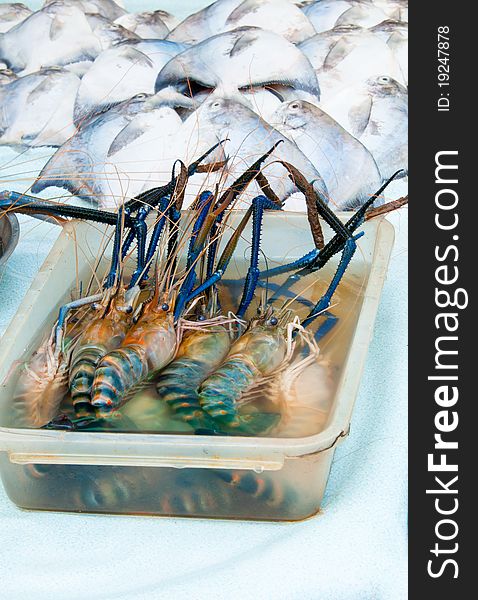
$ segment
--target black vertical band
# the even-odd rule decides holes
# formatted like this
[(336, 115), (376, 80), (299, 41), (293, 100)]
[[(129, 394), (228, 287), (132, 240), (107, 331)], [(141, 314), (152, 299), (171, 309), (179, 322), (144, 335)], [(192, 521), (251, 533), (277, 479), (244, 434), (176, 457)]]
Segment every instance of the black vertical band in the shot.
[(474, 444), (478, 395), (473, 373), (478, 371), (476, 344), (478, 329), (473, 288), (477, 275), (478, 232), (473, 231), (478, 201), (478, 192), (474, 188), (474, 172), (478, 172), (478, 164), (472, 165), (477, 154), (477, 101), (475, 97), (476, 24), (469, 4), (447, 0), (410, 2), (410, 204), (409, 265), (410, 269), (409, 376), (410, 520), (410, 598), (455, 599), (469, 597), (465, 589), (473, 590), (471, 552), (477, 500), (473, 485), (477, 469), (474, 463), (478, 453)]

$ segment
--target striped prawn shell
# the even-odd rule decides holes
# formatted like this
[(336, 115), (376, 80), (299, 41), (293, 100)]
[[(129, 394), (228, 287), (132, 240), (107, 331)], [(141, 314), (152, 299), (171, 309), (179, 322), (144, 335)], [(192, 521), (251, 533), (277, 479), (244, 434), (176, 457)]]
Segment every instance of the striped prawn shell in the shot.
[(242, 359), (233, 358), (228, 360), (201, 385), (199, 396), (200, 405), (203, 410), (213, 418), (227, 422), (235, 420), (237, 416), (237, 404), (243, 394), (253, 383), (260, 376), (253, 364), (247, 363)]
[(162, 371), (156, 382), (156, 387), (159, 397), (168, 404), (172, 411), (180, 418), (195, 428), (212, 428), (214, 423), (202, 409), (200, 405), (198, 390), (201, 383), (222, 361), (226, 355), (230, 346), (230, 336), (226, 329), (221, 326), (213, 330), (193, 331), (186, 335), (179, 348), (177, 358)]
[(177, 360), (166, 368), (161, 374), (159, 379), (156, 384), (156, 389), (161, 400), (165, 401), (174, 413), (184, 421), (188, 423), (194, 428), (203, 427), (209, 427), (211, 423), (209, 417), (201, 408), (197, 391), (198, 387), (205, 376), (202, 371), (203, 364), (199, 361), (186, 357)]
[(72, 401), (76, 414), (88, 413), (91, 400), (91, 391), (97, 366), (102, 358), (111, 351), (119, 347), (124, 339), (131, 324), (131, 315), (123, 311), (118, 310), (114, 302), (106, 315), (102, 315), (93, 319), (80, 337), (72, 355), (69, 382)]
[(91, 391), (91, 403), (99, 412), (103, 411), (107, 413), (119, 407), (124, 402), (125, 396), (133, 387), (149, 376), (157, 372), (172, 360), (176, 352), (177, 342), (177, 335), (174, 325), (174, 318), (171, 312), (148, 310), (131, 329), (125, 337), (121, 346), (105, 355), (100, 361), (96, 369)]
[(280, 328), (259, 326), (248, 331), (233, 344), (228, 355), (222, 365), (211, 374), (200, 386), (199, 393), (201, 407), (213, 418), (234, 425), (239, 426), (237, 415), (238, 403), (243, 394), (262, 378), (271, 375), (283, 362), (287, 353), (287, 342)]
[(101, 358), (107, 354), (108, 350), (104, 345), (88, 345), (82, 347), (76, 354), (73, 360), (70, 368), (69, 385), (73, 405), (76, 413), (80, 414), (85, 411), (90, 404), (91, 400), (90, 394), (95, 374), (96, 368)]

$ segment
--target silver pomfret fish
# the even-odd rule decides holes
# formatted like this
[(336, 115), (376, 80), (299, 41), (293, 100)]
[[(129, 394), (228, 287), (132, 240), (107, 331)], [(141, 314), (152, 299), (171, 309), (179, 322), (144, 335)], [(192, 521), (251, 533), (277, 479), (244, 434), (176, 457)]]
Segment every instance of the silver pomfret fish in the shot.
[(330, 197), (330, 203), (339, 210), (347, 210), (360, 206), (380, 184), (380, 174), (374, 159), (365, 146), (345, 130), (331, 117), (319, 108), (305, 101), (295, 100), (281, 105), (272, 118), (272, 123), (280, 131), (296, 143), (299, 148), (321, 174), (326, 184)]
[(344, 90), (329, 103), (324, 103), (323, 109), (330, 114), (346, 129), (364, 144), (374, 157), (383, 179), (387, 179), (398, 169), (408, 170), (408, 91), (404, 86), (387, 76), (381, 76), (367, 80), (364, 84), (356, 85)]
[(138, 40), (132, 42), (122, 43), (103, 52), (95, 61), (90, 69), (82, 79), (75, 105), (75, 121), (79, 122), (86, 117), (141, 93), (150, 94), (154, 93), (155, 80), (159, 71), (173, 57), (185, 49), (183, 45), (163, 40)]
[[(190, 179), (189, 185), (193, 193), (190, 200), (199, 189), (213, 189), (220, 178), (222, 185), (227, 186), (243, 173), (244, 169), (266, 153), (278, 141), (283, 141), (275, 149), (263, 171), (276, 195), (283, 200), (287, 199), (296, 189), (284, 167), (274, 161), (283, 160), (291, 163), (299, 169), (309, 181), (315, 181), (314, 186), (327, 201), (328, 195), (327, 188), (319, 172), (292, 141), (263, 120), (250, 108), (242, 97), (226, 98), (214, 94), (201, 105), (183, 124), (177, 135), (176, 154), (188, 163), (195, 159), (219, 140), (227, 140), (223, 147), (227, 160), (226, 171), (208, 175), (198, 174)], [(248, 189), (245, 199), (260, 193), (254, 182)]]
[(22, 22), (22, 21), (33, 13), (26, 5), (19, 3), (0, 3), (0, 34), (5, 32)]
[(26, 146), (59, 146), (75, 133), (75, 127), (73, 123), (73, 108), (80, 81), (76, 75), (64, 69), (58, 67), (45, 69), (35, 73), (19, 78), (13, 79), (1, 88), (0, 95), (2, 110), (0, 114), (0, 144)]
[(93, 60), (102, 50), (100, 41), (94, 34), (87, 18), (76, 6), (53, 2), (42, 9), (32, 14), (20, 23), (5, 33), (0, 35), (0, 60), (6, 63), (8, 67), (25, 75), (50, 66), (64, 66), (80, 62)]
[(242, 27), (233, 31), (214, 36), (183, 52), (171, 60), (159, 73), (156, 83), (156, 92), (170, 85), (176, 86), (183, 85), (186, 89), (192, 85), (205, 89), (219, 88), (226, 95), (231, 95), (239, 89), (243, 89), (270, 84), (282, 84), (292, 89), (308, 92), (318, 99), (320, 95), (319, 86), (316, 75), (309, 61), (299, 49), (279, 35), (255, 27)]
[(160, 167), (163, 157), (173, 146), (171, 136), (181, 127), (181, 120), (168, 99), (140, 95), (114, 107), (84, 123), (77, 133), (62, 146), (44, 167), (32, 188), (33, 194), (52, 186), (61, 187), (101, 208), (115, 208), (125, 200), (137, 195), (151, 176), (156, 177), (155, 183), (149, 186), (158, 185), (157, 179), (163, 175), (165, 184), (170, 179), (172, 165), (175, 157), (167, 160), (166, 166)]

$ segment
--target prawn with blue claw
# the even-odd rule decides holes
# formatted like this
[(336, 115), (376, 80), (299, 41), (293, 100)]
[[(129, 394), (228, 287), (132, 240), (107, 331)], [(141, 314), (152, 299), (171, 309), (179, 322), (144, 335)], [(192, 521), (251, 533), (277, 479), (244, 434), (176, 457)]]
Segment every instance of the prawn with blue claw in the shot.
[[(217, 144), (189, 166), (178, 160), (167, 185), (150, 189), (122, 205), (116, 213), (55, 203), (10, 191), (1, 192), (0, 209), (65, 222), (73, 218), (112, 228), (108, 269), (103, 274), (97, 269), (81, 289), (86, 291), (61, 307), (54, 328), (47, 332), (41, 345), (20, 369), (13, 403), (16, 426), (74, 430), (138, 431), (131, 405), (142, 406), (137, 397), (152, 393), (160, 418), (153, 416), (147, 430), (166, 433), (180, 425), (184, 432), (206, 435), (274, 435), (290, 425), (300, 427), (301, 401), (290, 391), (309, 365), (321, 363), (320, 342), (332, 333), (338, 320), (333, 311), (336, 293), (356, 252), (359, 226), (365, 221), (405, 205), (407, 198), (383, 203), (383, 193), (395, 174), (343, 223), (318, 189), (298, 168), (274, 155), (280, 146), (280, 140), (229, 185), (201, 191), (189, 209), (182, 210), (188, 179), (199, 170), (223, 171), (224, 165), (210, 160), (217, 150)], [(276, 196), (266, 177), (270, 163), (280, 163), (296, 192), (304, 196), (313, 248), (301, 258), (271, 268), (263, 261), (262, 238), (267, 235), (268, 214), (281, 212), (285, 203)], [(311, 293), (326, 265), (337, 255), (334, 265), (321, 279), (322, 293), (317, 298)], [(246, 255), (238, 251), (238, 243), (250, 235)], [(249, 200), (247, 189), (254, 183), (262, 191)], [(325, 242), (322, 223), (332, 229), (333, 237)], [(245, 271), (237, 278), (232, 277), (241, 259)], [(233, 210), (239, 202), (249, 204), (246, 210)], [(324, 378), (328, 378), (326, 364), (322, 363)]]

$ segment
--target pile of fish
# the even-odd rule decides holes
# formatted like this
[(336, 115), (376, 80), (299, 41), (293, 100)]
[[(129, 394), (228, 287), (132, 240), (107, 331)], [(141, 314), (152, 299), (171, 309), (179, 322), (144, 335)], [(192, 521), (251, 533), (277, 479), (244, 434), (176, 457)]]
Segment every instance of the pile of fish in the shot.
[[(227, 165), (226, 173), (197, 173), (189, 182), (185, 206), (202, 189), (214, 189), (215, 184), (228, 185), (250, 164), (277, 142), (276, 163), (267, 166), (265, 174), (275, 195), (285, 201), (297, 190), (280, 161), (292, 162), (336, 209), (349, 210), (361, 205), (371, 192), (400, 168), (407, 177), (408, 78), (407, 63), (408, 25), (407, 0), (219, 0), (180, 22), (163, 10), (130, 14), (116, 0), (48, 0), (35, 13), (21, 3), (0, 4), (0, 143), (21, 150), (30, 147), (47, 146), (58, 147), (32, 187), (34, 194), (52, 186), (62, 188), (100, 208), (114, 208), (147, 189), (168, 183), (176, 158), (189, 164), (220, 140), (229, 139), (227, 146), (219, 146), (214, 159)], [(251, 198), (259, 192), (252, 185)], [(284, 208), (294, 208), (293, 199)]]

